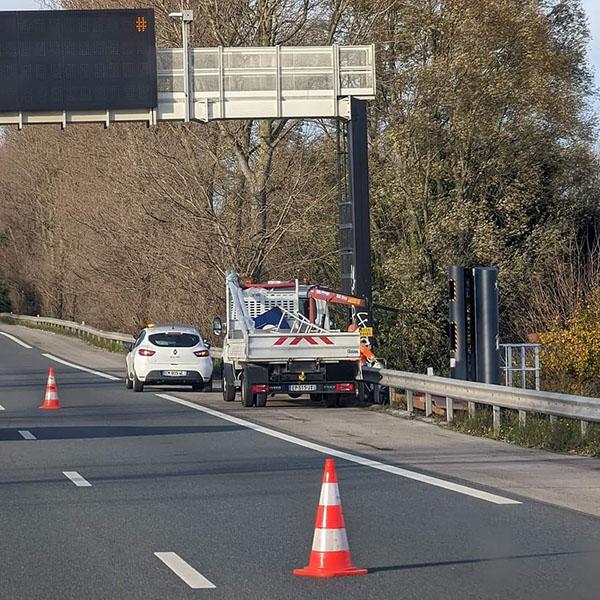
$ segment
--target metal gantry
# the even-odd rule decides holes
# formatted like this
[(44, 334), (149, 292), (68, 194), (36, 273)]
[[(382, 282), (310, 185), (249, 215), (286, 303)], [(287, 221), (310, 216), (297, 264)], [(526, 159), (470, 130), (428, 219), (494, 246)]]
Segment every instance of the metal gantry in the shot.
[(64, 127), (72, 123), (101, 123), (108, 127), (112, 122), (143, 122), (152, 125), (160, 121), (197, 121), (204, 122), (220, 119), (340, 118), (348, 121), (351, 117), (351, 98), (367, 100), (375, 98), (375, 71), (374, 46), (333, 46), (322, 47), (241, 47), (191, 48), (186, 51), (182, 48), (165, 48), (157, 50), (158, 106), (131, 110), (21, 112), (0, 113), (0, 125), (58, 124)]

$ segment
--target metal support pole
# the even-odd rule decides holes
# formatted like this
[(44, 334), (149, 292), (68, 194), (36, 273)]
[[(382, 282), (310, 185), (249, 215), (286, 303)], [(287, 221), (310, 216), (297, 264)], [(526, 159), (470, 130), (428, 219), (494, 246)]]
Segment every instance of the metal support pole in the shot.
[(493, 427), (495, 431), (496, 431), (500, 430), (501, 424), (501, 408), (498, 406), (493, 406)]
[(413, 392), (412, 390), (406, 390), (406, 400), (407, 410), (411, 415), (414, 411), (414, 407)]
[(449, 397), (446, 397), (446, 419), (448, 423), (450, 423), (454, 421), (454, 414), (453, 399)]
[[(369, 197), (368, 143), (367, 116), (367, 104), (365, 100), (361, 100), (351, 97), (351, 119), (348, 125), (348, 159), (349, 197), (351, 201), (352, 221), (352, 263), (353, 271), (352, 292), (361, 297), (368, 298), (369, 325), (371, 323), (370, 316), (372, 296), (371, 251)], [(342, 273), (342, 282), (348, 274)]]
[(191, 75), (190, 71), (189, 40), (189, 31), (193, 18), (193, 10), (181, 10), (183, 11), (169, 13), (169, 17), (181, 21), (182, 35), (183, 65), (183, 77), (185, 104), (184, 111), (184, 122), (190, 122), (191, 111), (192, 93), (191, 94), (192, 87), (190, 84)]
[(584, 421), (580, 421), (580, 427), (581, 437), (584, 438), (587, 436), (588, 428), (588, 422)]
[(425, 397), (425, 416), (430, 417), (432, 414), (432, 395), (426, 392)]
[(534, 348), (535, 360), (535, 389), (540, 391), (540, 347), (539, 345)]

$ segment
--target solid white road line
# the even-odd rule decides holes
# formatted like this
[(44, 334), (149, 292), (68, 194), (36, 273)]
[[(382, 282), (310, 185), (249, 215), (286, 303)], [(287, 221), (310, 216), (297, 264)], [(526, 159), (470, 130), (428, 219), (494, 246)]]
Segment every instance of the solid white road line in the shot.
[(35, 440), (37, 439), (34, 434), (27, 430), (19, 430), (19, 434), (26, 440)]
[(279, 432), (257, 424), (166, 394), (155, 394), (159, 397), (191, 408), (267, 435), (331, 456), (413, 480), (496, 504), (503, 505), (520, 505), (519, 501), (480, 490), (428, 475), (416, 472), (331, 448), (301, 439), (294, 436)]
[(197, 571), (174, 552), (155, 552), (154, 554), (177, 575), (191, 588), (196, 589), (213, 589), (217, 587)]
[(68, 471), (62, 473), (69, 479), (78, 487), (91, 487), (91, 483), (90, 483), (77, 472), (75, 471)]
[(119, 381), (120, 378), (104, 373), (81, 366), (64, 360), (47, 353), (42, 353), (42, 355), (49, 359), (64, 365), (89, 373), (96, 375), (100, 377), (114, 381)]
[(28, 349), (32, 349), (32, 346), (27, 344), (16, 337), (10, 334), (4, 332), (0, 332), (0, 336), (1, 335), (9, 339), (23, 347)]

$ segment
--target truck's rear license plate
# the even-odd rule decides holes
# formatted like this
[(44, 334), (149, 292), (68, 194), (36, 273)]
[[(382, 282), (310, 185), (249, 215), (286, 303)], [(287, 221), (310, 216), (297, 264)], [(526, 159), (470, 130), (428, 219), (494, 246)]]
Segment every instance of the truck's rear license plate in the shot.
[(167, 370), (169, 371), (164, 371), (163, 370), (162, 375), (166, 377), (176, 377), (187, 376), (187, 371), (173, 370)]
[(293, 384), (289, 386), (289, 391), (292, 392), (313, 392), (317, 390), (317, 385), (309, 384)]

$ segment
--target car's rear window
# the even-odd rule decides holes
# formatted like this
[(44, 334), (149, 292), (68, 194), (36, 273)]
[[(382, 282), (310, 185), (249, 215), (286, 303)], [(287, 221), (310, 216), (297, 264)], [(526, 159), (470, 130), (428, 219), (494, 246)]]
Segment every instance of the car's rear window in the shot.
[(170, 332), (166, 333), (157, 333), (149, 335), (149, 340), (153, 345), (161, 347), (192, 347), (197, 345), (200, 340), (199, 336), (193, 334), (174, 332)]

